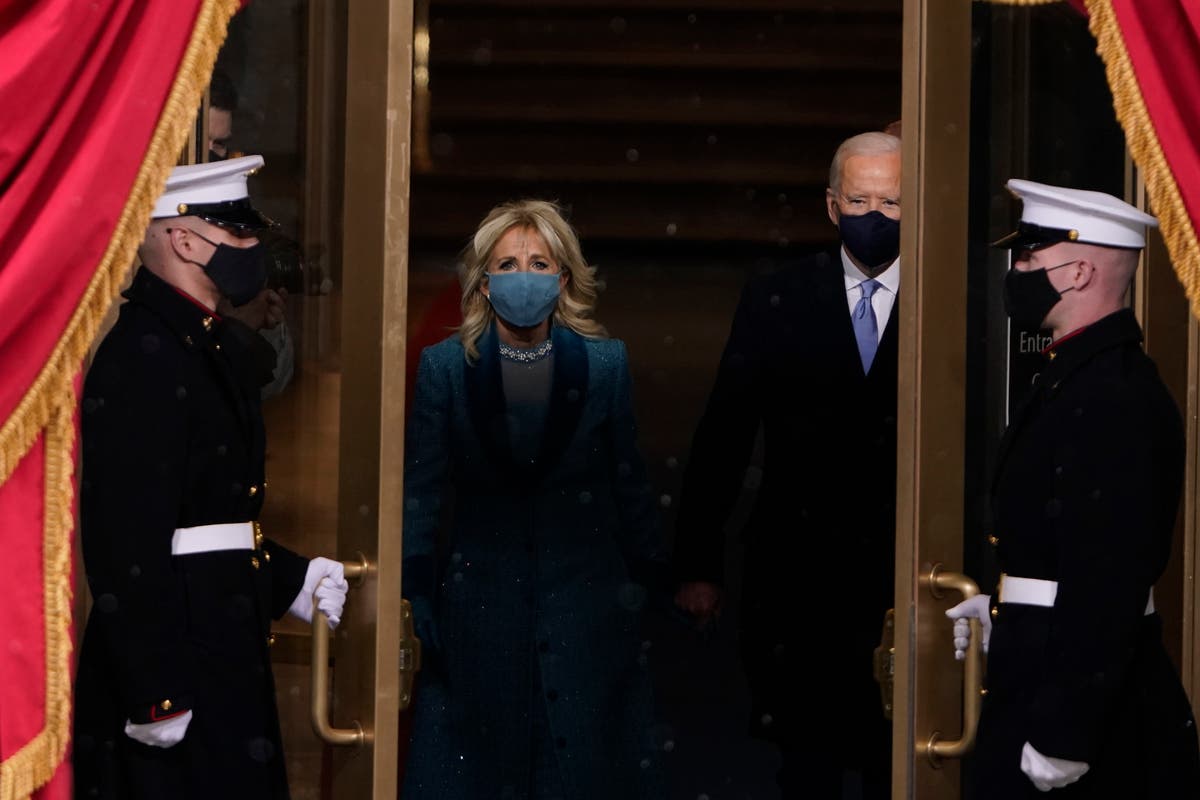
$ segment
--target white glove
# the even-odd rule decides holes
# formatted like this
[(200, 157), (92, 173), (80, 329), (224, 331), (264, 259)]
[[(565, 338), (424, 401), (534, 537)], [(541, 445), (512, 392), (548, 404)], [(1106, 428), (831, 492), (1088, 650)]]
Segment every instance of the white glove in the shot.
[(944, 612), (946, 616), (955, 620), (954, 631), (955, 660), (964, 660), (970, 641), (970, 619), (978, 619), (982, 626), (982, 651), (987, 654), (992, 625), (990, 613), (990, 595), (979, 594), (965, 600)]
[(1021, 769), (1039, 791), (1045, 792), (1064, 787), (1077, 781), (1091, 769), (1087, 763), (1044, 756), (1026, 742), (1023, 747), (1021, 759)]
[(127, 720), (124, 730), (127, 736), (141, 743), (151, 746), (162, 748), (169, 748), (177, 744), (184, 739), (189, 724), (193, 716), (193, 712), (189, 710), (181, 714), (167, 719), (149, 723), (139, 724), (134, 724)]
[(303, 587), (289, 608), (289, 614), (311, 624), (313, 612), (313, 598), (315, 593), (318, 609), (327, 615), (330, 629), (335, 628), (340, 621), (349, 585), (344, 578), (343, 564), (339, 561), (318, 557), (311, 560), (307, 569)]

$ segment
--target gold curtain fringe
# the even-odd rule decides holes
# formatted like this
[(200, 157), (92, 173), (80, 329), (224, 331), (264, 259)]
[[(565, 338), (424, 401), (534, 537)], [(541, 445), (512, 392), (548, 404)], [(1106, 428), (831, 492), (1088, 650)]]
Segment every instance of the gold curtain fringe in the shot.
[(241, 6), (239, 0), (201, 0), (193, 30), (165, 105), (128, 198), (109, 243), (72, 316), (41, 371), (0, 431), (0, 485), (6, 481), (45, 429), (45, 515), (43, 531), (44, 595), (46, 626), (46, 694), (45, 727), (32, 740), (0, 764), (0, 800), (23, 800), (51, 779), (62, 762), (70, 736), (71, 670), (71, 534), (74, 529), (74, 416), (77, 402), (73, 383), (86, 354), (133, 261), (149, 221), (153, 206), (187, 139), (231, 19)]
[(1132, 157), (1144, 174), (1147, 191), (1153, 211), (1156, 215), (1177, 276), (1184, 288), (1193, 315), (1200, 318), (1200, 242), (1147, 110), (1112, 4), (1111, 0), (1085, 0), (1090, 16), (1089, 26), (1098, 43), (1097, 50), (1105, 63), (1117, 118), (1124, 130)]
[(107, 310), (114, 301), (144, 236), (152, 209), (185, 143), (224, 37), (228, 23), (240, 6), (239, 0), (202, 0), (194, 29), (170, 93), (130, 193), (104, 255), (62, 335), (35, 381), (0, 429), (0, 484), (6, 481), (50, 419), (67, 383), (73, 378), (90, 347)]
[(76, 397), (72, 386), (65, 403), (59, 405), (46, 431), (44, 446), (44, 487), (43, 590), (46, 673), (44, 727), (38, 734), (4, 762), (0, 771), (0, 798), (26, 798), (51, 779), (64, 757), (70, 735), (72, 646), (71, 627), (71, 533), (74, 527), (73, 507), (74, 481), (73, 451), (75, 440), (74, 410)]

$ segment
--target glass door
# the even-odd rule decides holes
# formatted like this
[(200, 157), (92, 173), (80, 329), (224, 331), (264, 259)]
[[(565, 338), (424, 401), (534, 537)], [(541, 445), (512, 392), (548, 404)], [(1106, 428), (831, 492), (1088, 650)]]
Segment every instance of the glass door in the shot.
[(250, 4), (234, 18), (211, 84), (198, 161), (261, 152), (267, 164), (250, 184), (257, 204), (280, 225), (267, 241), (273, 257), (269, 289), (283, 314), (253, 320), (275, 362), (273, 381), (264, 388), (268, 494), (261, 521), (265, 533), (298, 552), (343, 560), (351, 588), (340, 626), (330, 634), (320, 618), (309, 627), (287, 617), (273, 628), (272, 653), (291, 794), (296, 798), (396, 797), (399, 714), (410, 690), (413, 650), (404, 640), (399, 568), (407, 254), (407, 123), (396, 123), (392, 110), (407, 121), (412, 37), (412, 3), (386, 0), (348, 4), (326, 0), (297, 0), (288, 3)]
[[(1003, 187), (1010, 177), (1101, 191), (1144, 205), (1144, 191), (1127, 157), (1106, 77), (1085, 17), (1066, 4), (1020, 8), (996, 4), (909, 0), (905, 6), (905, 208), (902, 255), (908, 294), (900, 296), (905, 336), (900, 351), (897, 523), (897, 590), (895, 611), (893, 797), (970, 798), (971, 747), (982, 695), (986, 692), (986, 659), (972, 652), (964, 665), (955, 661), (945, 609), (972, 592), (993, 593), (998, 577), (987, 497), (999, 445), (1011, 409), (1020, 400), (1043, 362), (1040, 352), (1049, 341), (1043, 332), (1012, 327), (1003, 310), (1002, 285), (1010, 254), (988, 245), (1013, 229), (1021, 208)], [(1189, 320), (1184, 300), (1158, 239), (1152, 238), (1128, 301), (1147, 334), (1145, 343), (1181, 410), (1188, 407)], [(1183, 577), (1194, 534), (1181, 512), (1170, 567), (1155, 588), (1168, 651), (1178, 667), (1186, 663), (1184, 625), (1192, 617)]]

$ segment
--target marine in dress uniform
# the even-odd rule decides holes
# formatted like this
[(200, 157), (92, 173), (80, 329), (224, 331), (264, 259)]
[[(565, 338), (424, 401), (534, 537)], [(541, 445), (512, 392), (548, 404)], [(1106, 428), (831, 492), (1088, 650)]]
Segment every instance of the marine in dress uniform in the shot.
[(1200, 756), (1194, 719), (1177, 674), (1163, 647), (1161, 620), (1154, 611), (1152, 588), (1167, 564), (1184, 471), (1184, 441), (1180, 413), (1141, 344), (1142, 332), (1123, 299), (1153, 218), (1108, 195), (1012, 179), (1007, 186), (1025, 202), (1018, 230), (996, 244), (1013, 250), (1014, 266), (1005, 279), (1005, 305), (1015, 324), (1053, 331), (1043, 369), (1005, 431), (992, 490), (994, 529), (989, 537), (1004, 573), (995, 594), (966, 601), (947, 612), (957, 623), (958, 648), (966, 645), (965, 619), (981, 619), (988, 653), (988, 687), (979, 728), (974, 768), (976, 799), (1039, 797), (1046, 791), (1065, 798), (1179, 798), (1200, 796)]
[(81, 530), (86, 572), (94, 603), (87, 624), (78, 671), (74, 755), (76, 797), (114, 798), (288, 797), (270, 658), (270, 621), (288, 612), (311, 621), (313, 597), (336, 625), (347, 589), (340, 563), (319, 557), (310, 561), (264, 537), (256, 521), (265, 498), (265, 439), (256, 372), (241, 331), (213, 311), (222, 295), (234, 301), (261, 288), (263, 264), (254, 232), (268, 224), (247, 199), (246, 177), (263, 163), (259, 155), (212, 164), (177, 167), (170, 176), (140, 250), (142, 262), (115, 325), (101, 345), (86, 380), (82, 408)]

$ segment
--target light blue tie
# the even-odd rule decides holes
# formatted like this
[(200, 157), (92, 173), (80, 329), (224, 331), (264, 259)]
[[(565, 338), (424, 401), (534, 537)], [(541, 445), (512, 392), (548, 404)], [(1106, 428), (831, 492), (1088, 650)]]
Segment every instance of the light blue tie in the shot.
[(869, 373), (878, 345), (878, 325), (876, 315), (871, 302), (872, 296), (880, 286), (876, 280), (870, 279), (859, 284), (862, 294), (854, 309), (852, 316), (852, 322), (864, 373)]

